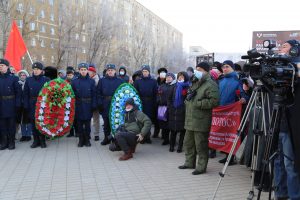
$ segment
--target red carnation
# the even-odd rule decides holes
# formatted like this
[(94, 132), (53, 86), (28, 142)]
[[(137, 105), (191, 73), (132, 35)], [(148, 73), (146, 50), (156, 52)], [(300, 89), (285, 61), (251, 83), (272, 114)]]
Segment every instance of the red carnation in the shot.
[(53, 87), (57, 84), (53, 81), (51, 81), (49, 85), (52, 87)]

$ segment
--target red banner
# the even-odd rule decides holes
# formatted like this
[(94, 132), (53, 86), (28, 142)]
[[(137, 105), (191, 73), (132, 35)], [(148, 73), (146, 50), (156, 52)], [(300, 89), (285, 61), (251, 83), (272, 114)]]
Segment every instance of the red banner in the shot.
[[(235, 140), (240, 123), (241, 115), (241, 111), (242, 105), (240, 102), (236, 102), (236, 103), (225, 106), (220, 106), (214, 109), (213, 110), (212, 118), (212, 122), (209, 139), (209, 147), (216, 150), (228, 153), (230, 152), (234, 140)], [(234, 154), (240, 145), (240, 140), (239, 140), (235, 149)]]

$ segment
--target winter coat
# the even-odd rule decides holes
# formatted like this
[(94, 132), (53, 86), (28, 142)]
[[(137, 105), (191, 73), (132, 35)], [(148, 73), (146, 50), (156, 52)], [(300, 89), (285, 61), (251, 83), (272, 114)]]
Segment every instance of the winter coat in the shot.
[(20, 88), (18, 84), (18, 77), (15, 76), (8, 71), (8, 72), (4, 74), (0, 74), (0, 118), (11, 118), (16, 116), (16, 107), (20, 108), (21, 104), (21, 92)]
[[(127, 75), (127, 71), (125, 67), (120, 67), (119, 72), (118, 78), (122, 79), (124, 82), (128, 83), (129, 81), (129, 76)], [(120, 71), (122, 68), (125, 72), (125, 74), (124, 75), (120, 75)]]
[[(176, 85), (176, 81), (171, 82), (173, 83), (165, 83), (161, 85), (158, 87), (157, 98), (157, 105), (160, 106), (167, 106), (168, 104), (168, 98), (173, 89)], [(169, 115), (167, 118), (167, 121), (158, 120), (160, 130), (161, 129), (168, 129), (168, 121)]]
[(125, 112), (125, 120), (124, 127), (126, 131), (136, 134), (140, 134), (140, 133), (145, 137), (149, 132), (151, 128), (152, 123), (148, 116), (141, 111), (134, 108), (134, 109), (128, 112)]
[(98, 84), (97, 87), (97, 95), (98, 107), (101, 107), (101, 113), (103, 117), (108, 117), (109, 115), (109, 111), (112, 98), (116, 90), (124, 81), (120, 79), (115, 76), (113, 77), (105, 76), (105, 77), (100, 79)]
[(232, 72), (232, 73), (226, 75), (225, 74), (223, 78), (219, 80), (219, 85), (220, 101), (220, 105), (222, 106), (226, 105), (231, 104), (239, 100), (239, 97), (237, 93), (240, 93), (241, 98), (245, 98), (247, 100), (249, 99), (248, 95), (243, 90), (241, 82), (239, 80), (236, 72)]
[[(184, 103), (180, 106), (176, 108), (174, 106), (175, 97), (178, 82), (172, 89), (168, 97), (168, 126), (171, 131), (176, 131), (176, 132), (184, 130), (185, 118), (185, 105)], [(182, 90), (182, 95), (184, 99), (186, 98), (187, 90), (188, 89), (187, 87)]]
[(35, 111), (37, 99), (38, 96), (40, 91), (43, 87), (46, 82), (50, 81), (50, 79), (49, 78), (44, 76), (42, 74), (38, 76), (33, 75), (32, 77), (28, 77), (26, 80), (24, 87), (24, 108), (28, 113), (29, 111), (29, 118), (32, 120), (36, 119), (35, 118)]
[(294, 149), (295, 159), (294, 158), (295, 164), (296, 169), (300, 175), (300, 133), (299, 135), (300, 125), (299, 121), (300, 117), (300, 78), (298, 78), (297, 83), (295, 87), (294, 94), (295, 94), (294, 99), (294, 103), (293, 105), (288, 107), (287, 112), (287, 116), (289, 124), (291, 135), (291, 137)]
[(218, 87), (215, 82), (211, 79), (209, 74), (205, 74), (201, 79), (201, 80), (193, 83), (190, 89), (196, 92), (195, 96), (189, 100), (185, 100), (186, 109), (185, 116), (185, 125), (184, 127), (186, 130), (204, 132), (209, 132), (210, 130), (212, 118), (212, 109), (217, 106), (218, 106), (219, 102), (219, 94)]
[(153, 123), (156, 119), (157, 107), (156, 101), (157, 89), (157, 83), (155, 79), (153, 79), (149, 76), (147, 77), (142, 77), (141, 79), (137, 80), (134, 82), (134, 86), (138, 92), (142, 102), (143, 110), (143, 111), (152, 121)]
[(95, 80), (91, 79), (88, 75), (84, 77), (83, 76), (79, 76), (78, 78), (73, 80), (71, 84), (76, 98), (75, 105), (75, 116), (76, 120), (91, 120), (93, 112), (97, 107), (96, 91)]

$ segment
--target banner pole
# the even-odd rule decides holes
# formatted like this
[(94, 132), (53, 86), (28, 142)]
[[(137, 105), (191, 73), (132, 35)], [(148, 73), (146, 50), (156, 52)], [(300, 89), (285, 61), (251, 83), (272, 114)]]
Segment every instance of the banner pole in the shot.
[(30, 60), (31, 64), (33, 64), (33, 63), (32, 59), (28, 50), (27, 49), (27, 54)]

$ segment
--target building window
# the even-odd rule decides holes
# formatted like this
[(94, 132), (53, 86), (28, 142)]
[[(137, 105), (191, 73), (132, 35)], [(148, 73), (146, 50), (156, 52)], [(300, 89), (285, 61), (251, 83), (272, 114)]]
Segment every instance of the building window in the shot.
[(53, 50), (54, 49), (55, 45), (53, 41), (51, 41), (50, 46)]
[(85, 42), (86, 40), (86, 38), (84, 34), (82, 37), (82, 42)]
[(16, 10), (20, 13), (23, 13), (23, 4), (22, 3), (18, 3)]
[(36, 46), (36, 40), (37, 39), (33, 38), (31, 40), (31, 46), (34, 46), (32, 47)]
[(17, 23), (18, 27), (22, 29), (23, 27), (23, 20), (18, 20)]
[(41, 25), (40, 28), (40, 32), (45, 33), (46, 32), (46, 28), (45, 25)]
[(36, 14), (35, 13), (35, 8), (31, 6), (30, 6), (29, 10), (29, 14), (32, 15)]
[(82, 30), (85, 30), (86, 27), (84, 23), (82, 26)]
[(52, 12), (50, 15), (50, 20), (53, 21), (54, 21), (54, 14)]
[(34, 31), (35, 29), (35, 22), (30, 22), (30, 31)]
[(79, 35), (80, 34), (76, 33), (75, 38), (77, 41), (79, 39)]
[(41, 43), (41, 47), (45, 47), (45, 42), (42, 38)]
[(49, 5), (53, 6), (54, 4), (54, 0), (49, 0)]
[(82, 51), (83, 54), (87, 53), (86, 52), (85, 48), (83, 48)]
[(44, 10), (41, 10), (40, 12), (40, 16), (41, 18), (45, 18), (45, 14)]
[(51, 35), (55, 35), (55, 30), (52, 26), (50, 30)]
[(41, 55), (41, 61), (44, 62), (46, 61), (44, 60), (46, 60), (44, 55)]

